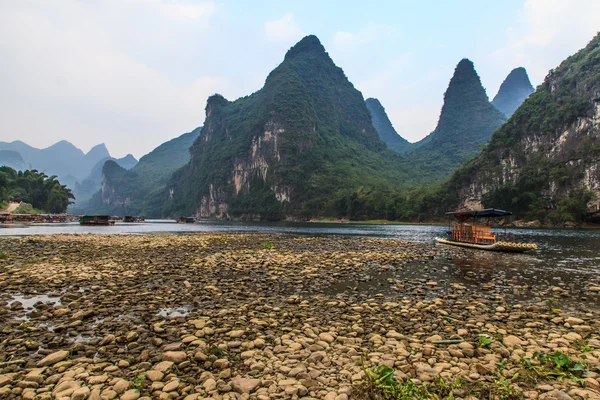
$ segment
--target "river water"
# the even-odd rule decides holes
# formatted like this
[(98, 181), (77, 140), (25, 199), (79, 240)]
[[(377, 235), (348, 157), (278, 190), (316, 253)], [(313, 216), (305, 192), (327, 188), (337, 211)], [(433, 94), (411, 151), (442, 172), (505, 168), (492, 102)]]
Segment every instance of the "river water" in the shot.
[[(538, 244), (537, 249), (524, 254), (496, 253), (436, 245), (435, 254), (430, 260), (409, 263), (400, 269), (364, 277), (358, 282), (346, 282), (341, 286), (332, 290), (346, 291), (353, 288), (357, 290), (379, 292), (389, 290), (391, 280), (413, 281), (419, 279), (432, 280), (446, 286), (457, 283), (478, 290), (486, 290), (492, 295), (512, 296), (516, 299), (524, 298), (552, 302), (557, 306), (576, 303), (580, 306), (596, 308), (600, 306), (599, 292), (588, 289), (600, 286), (600, 231), (594, 230), (534, 229), (508, 229), (507, 233), (514, 234), (518, 241)], [(436, 237), (443, 237), (447, 227), (426, 225), (385, 225), (306, 223), (267, 223), (207, 221), (191, 224), (180, 224), (166, 220), (149, 220), (145, 223), (118, 223), (114, 226), (102, 227), (81, 226), (77, 223), (16, 225), (0, 224), (0, 236), (17, 236), (57, 234), (85, 234), (89, 233), (106, 234), (153, 234), (207, 232), (256, 232), (266, 234), (282, 233), (314, 236), (343, 235), (396, 239), (433, 245)]]

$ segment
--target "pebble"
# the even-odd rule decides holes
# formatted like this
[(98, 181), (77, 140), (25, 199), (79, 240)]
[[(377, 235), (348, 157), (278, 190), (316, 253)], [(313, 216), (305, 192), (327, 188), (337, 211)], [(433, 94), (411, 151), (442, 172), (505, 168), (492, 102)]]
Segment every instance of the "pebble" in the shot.
[[(0, 327), (3, 337), (0, 367), (0, 398), (143, 399), (170, 399), (269, 400), (289, 398), (347, 400), (365, 378), (364, 365), (393, 367), (396, 378), (435, 386), (437, 379), (453, 380), (459, 377), (484, 386), (499, 380), (498, 362), (506, 374), (515, 374), (535, 352), (566, 351), (571, 359), (588, 365), (581, 386), (569, 380), (549, 379), (535, 385), (518, 382), (521, 397), (566, 396), (577, 399), (599, 391), (598, 374), (592, 368), (600, 361), (599, 314), (590, 301), (582, 312), (570, 307), (568, 313), (547, 306), (534, 297), (516, 303), (503, 297), (502, 290), (514, 282), (495, 279), (471, 285), (448, 284), (444, 279), (431, 280), (424, 269), (421, 277), (398, 279), (392, 269), (401, 270), (407, 262), (424, 262), (439, 255), (438, 247), (372, 238), (315, 238), (280, 235), (202, 233), (197, 235), (123, 236), (74, 235), (45, 237), (9, 238), (2, 243), (17, 261), (3, 264), (0, 275), (0, 314), (6, 323)], [(12, 293), (38, 293), (60, 298), (60, 304), (38, 303), (28, 315), (28, 326), (22, 326), (23, 304), (7, 306)], [(489, 337), (493, 343), (481, 347), (479, 335)], [(267, 251), (259, 245), (272, 240), (276, 247)], [(574, 289), (555, 291), (564, 300)], [(549, 286), (536, 288), (551, 297), (552, 290)]]

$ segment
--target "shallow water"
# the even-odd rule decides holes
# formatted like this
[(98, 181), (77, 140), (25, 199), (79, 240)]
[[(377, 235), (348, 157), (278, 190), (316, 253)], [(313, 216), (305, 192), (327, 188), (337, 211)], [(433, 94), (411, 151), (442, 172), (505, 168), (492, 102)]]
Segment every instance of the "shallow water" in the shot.
[[(437, 245), (443, 256), (429, 260), (412, 263), (388, 270), (378, 271), (362, 277), (357, 282), (346, 282), (331, 288), (331, 292), (353, 290), (366, 290), (377, 293), (393, 286), (395, 280), (427, 279), (439, 282), (441, 290), (451, 284), (456, 283), (469, 287), (488, 290), (486, 283), (493, 282), (495, 286), (489, 290), (489, 295), (511, 293), (515, 298), (524, 297), (530, 298), (538, 296), (536, 289), (541, 286), (557, 288), (555, 299), (560, 304), (562, 293), (571, 293), (579, 300), (597, 305), (600, 301), (597, 293), (586, 291), (586, 287), (600, 285), (600, 231), (591, 230), (539, 229), (507, 229), (506, 233), (514, 235), (519, 242), (537, 243), (538, 249), (522, 254), (496, 253)], [(443, 237), (447, 227), (426, 225), (384, 225), (317, 223), (280, 223), (213, 221), (204, 221), (192, 224), (181, 224), (168, 220), (149, 220), (145, 223), (118, 223), (114, 226), (100, 227), (81, 226), (76, 223), (54, 224), (3, 225), (6, 229), (0, 229), (0, 235), (23, 235), (107, 233), (122, 234), (151, 234), (209, 232), (234, 232), (283, 233), (316, 236), (345, 235), (397, 239), (421, 243), (434, 243), (436, 237)], [(160, 310), (169, 316), (171, 310)]]
[(50, 296), (44, 294), (40, 295), (13, 295), (11, 299), (8, 303), (8, 306), (10, 306), (15, 302), (20, 302), (24, 310), (32, 310), (34, 305), (39, 302), (50, 304), (53, 306), (61, 304), (61, 299), (57, 296)]

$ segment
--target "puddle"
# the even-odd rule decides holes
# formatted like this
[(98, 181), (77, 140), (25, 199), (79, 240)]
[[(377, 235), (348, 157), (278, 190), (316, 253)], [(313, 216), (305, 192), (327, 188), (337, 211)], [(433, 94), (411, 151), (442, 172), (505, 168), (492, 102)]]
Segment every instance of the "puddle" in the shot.
[(189, 315), (190, 311), (194, 308), (191, 306), (187, 305), (185, 306), (170, 308), (161, 308), (157, 314), (158, 315), (164, 317), (172, 318), (173, 317), (183, 317)]
[(17, 301), (21, 303), (25, 309), (33, 309), (33, 305), (38, 302), (42, 302), (46, 304), (51, 303), (53, 306), (61, 304), (61, 300), (59, 296), (37, 295), (13, 295), (12, 300), (8, 302), (9, 308), (13, 303)]

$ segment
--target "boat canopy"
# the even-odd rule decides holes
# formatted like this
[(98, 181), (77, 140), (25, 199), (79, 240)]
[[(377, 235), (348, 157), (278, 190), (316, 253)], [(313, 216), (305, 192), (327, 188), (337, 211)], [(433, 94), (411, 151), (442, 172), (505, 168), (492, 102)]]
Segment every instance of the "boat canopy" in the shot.
[(460, 221), (464, 221), (470, 218), (486, 218), (501, 217), (505, 216), (512, 215), (512, 213), (508, 211), (491, 208), (485, 209), (468, 211), (454, 212), (449, 212), (445, 214), (447, 215), (456, 217)]

